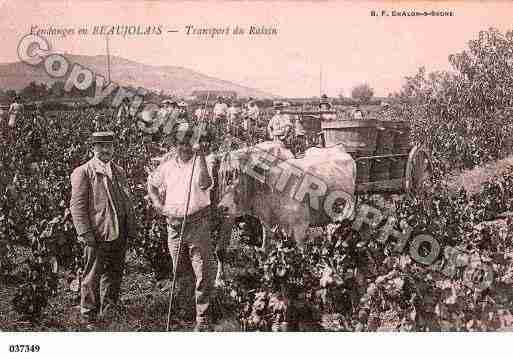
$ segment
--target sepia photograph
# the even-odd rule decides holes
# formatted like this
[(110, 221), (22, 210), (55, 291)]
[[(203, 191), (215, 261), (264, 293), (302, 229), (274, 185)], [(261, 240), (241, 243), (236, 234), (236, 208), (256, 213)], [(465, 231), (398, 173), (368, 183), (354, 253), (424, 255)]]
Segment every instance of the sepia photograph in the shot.
[(16, 353), (43, 353), (43, 341), (9, 340), (9, 333), (95, 332), (101, 337), (113, 332), (253, 332), (314, 332), (320, 337), (331, 331), (347, 341), (349, 332), (511, 332), (513, 328), (513, 27), (513, 3), (505, 1), (381, 1), (108, 1), (62, 0), (17, 2), (0, 1), (0, 268), (0, 337), (8, 343), (1, 350), (14, 358)]

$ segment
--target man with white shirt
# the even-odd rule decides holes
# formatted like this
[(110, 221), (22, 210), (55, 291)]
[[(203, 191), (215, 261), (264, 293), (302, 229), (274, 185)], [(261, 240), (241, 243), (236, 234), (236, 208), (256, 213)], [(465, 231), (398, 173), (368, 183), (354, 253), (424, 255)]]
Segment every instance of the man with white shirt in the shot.
[(24, 107), (22, 103), (21, 98), (20, 96), (15, 96), (13, 103), (10, 106), (8, 112), (9, 117), (8, 126), (12, 128), (16, 127), (16, 125), (17, 121), (23, 117)]
[[(192, 268), (196, 281), (195, 288), (196, 310), (196, 330), (200, 331), (208, 329), (209, 318), (210, 293), (214, 281), (213, 270), (214, 256), (213, 243), (211, 239), (211, 222), (210, 197), (212, 161), (206, 158), (202, 146), (192, 144), (195, 138), (193, 128), (189, 123), (179, 124), (175, 133), (176, 145), (176, 153), (166, 156), (167, 160), (159, 165), (155, 172), (148, 177), (148, 193), (153, 205), (157, 211), (167, 217), (168, 229), (168, 247), (176, 269), (176, 273), (182, 274)], [(185, 215), (186, 219), (180, 254), (178, 251), (181, 228)], [(186, 206), (191, 176), (190, 198), (188, 208)], [(193, 160), (196, 153), (196, 161)]]
[(221, 121), (225, 121), (227, 113), (228, 107), (221, 96), (217, 97), (217, 101), (214, 106), (213, 110), (214, 120), (217, 124)]
[(267, 129), (269, 137), (274, 141), (278, 141), (285, 142), (287, 138), (291, 133), (293, 126), (292, 122), (288, 114), (282, 114), (283, 105), (280, 101), (274, 105), (275, 115), (271, 119), (268, 124)]
[(116, 308), (123, 274), (126, 250), (129, 239), (134, 239), (136, 234), (134, 218), (133, 205), (126, 175), (123, 169), (112, 162), (114, 150), (113, 146), (114, 132), (94, 132), (91, 138), (94, 156), (91, 160), (76, 168), (71, 175), (72, 190), (70, 204), (70, 210), (76, 232), (79, 240), (84, 246), (84, 256), (85, 260), (81, 285), (81, 300), (80, 304), (81, 316), (88, 329), (95, 329), (98, 314), (104, 316), (108, 312)]
[(254, 139), (254, 135), (260, 114), (260, 111), (256, 101), (250, 98), (250, 99), (245, 110), (243, 123), (243, 127), (245, 131), (246, 138), (250, 140)]

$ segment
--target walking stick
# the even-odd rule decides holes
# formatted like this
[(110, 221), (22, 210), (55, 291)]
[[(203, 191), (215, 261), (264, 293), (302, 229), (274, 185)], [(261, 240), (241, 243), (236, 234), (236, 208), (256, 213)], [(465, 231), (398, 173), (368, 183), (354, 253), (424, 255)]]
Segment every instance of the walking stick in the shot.
[[(173, 277), (170, 292), (166, 329), (166, 331), (169, 331), (174, 293), (176, 285), (177, 273), (177, 269), (179, 261), (181, 249), (188, 212), (190, 200), (191, 191), (192, 187), (192, 183), (197, 156), (197, 152), (195, 152), (193, 159), (191, 174), (189, 180), (187, 193), (187, 197), (185, 206), (184, 217), (182, 222), (178, 245), (178, 251), (175, 257), (175, 260), (173, 264)], [(209, 97), (209, 93), (208, 91), (204, 109), (206, 109), (208, 102)], [(203, 119), (204, 113), (202, 113), (201, 120)]]

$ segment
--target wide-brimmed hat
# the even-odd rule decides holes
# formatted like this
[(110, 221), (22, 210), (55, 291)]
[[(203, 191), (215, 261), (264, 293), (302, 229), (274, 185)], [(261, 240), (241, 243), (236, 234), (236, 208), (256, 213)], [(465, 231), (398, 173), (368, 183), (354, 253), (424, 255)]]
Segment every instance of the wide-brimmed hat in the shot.
[(111, 131), (106, 131), (102, 132), (93, 132), (90, 138), (90, 143), (94, 144), (97, 143), (113, 143), (115, 134)]
[(190, 142), (195, 134), (195, 131), (201, 131), (201, 135), (199, 139), (197, 137), (194, 141), (209, 141), (211, 134), (209, 130), (205, 129), (201, 129), (196, 127), (192, 124), (188, 122), (182, 122), (177, 124), (172, 132), (173, 138), (176, 144), (190, 143)]

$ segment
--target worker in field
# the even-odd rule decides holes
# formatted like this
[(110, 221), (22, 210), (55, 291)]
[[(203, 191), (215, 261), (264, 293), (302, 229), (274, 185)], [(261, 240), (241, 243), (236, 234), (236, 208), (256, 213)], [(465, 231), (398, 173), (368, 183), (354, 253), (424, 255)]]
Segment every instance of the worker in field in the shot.
[(359, 104), (357, 104), (356, 103), (355, 108), (352, 112), (352, 116), (351, 114), (352, 119), (357, 120), (365, 119), (364, 118), (364, 113)]
[(329, 121), (336, 120), (336, 113), (333, 111), (332, 106), (327, 95), (323, 95), (319, 104), (320, 118), (323, 121)]
[(7, 110), (6, 112), (2, 107), (1, 105), (0, 108), (0, 123), (2, 123), (5, 119), (7, 114)]
[(188, 104), (184, 101), (182, 100), (177, 103), (178, 119), (179, 122), (188, 122)]
[(158, 117), (160, 121), (164, 121), (166, 117), (170, 114), (170, 106), (169, 106), (171, 101), (169, 100), (163, 100), (160, 104), (159, 108), (157, 112), (157, 117)]
[(129, 110), (130, 99), (125, 97), (122, 102), (118, 109), (117, 115), (116, 116), (117, 124), (120, 125), (130, 117), (130, 108)]
[(331, 111), (332, 107), (332, 106), (327, 95), (323, 94), (321, 97), (319, 105), (319, 110), (322, 111)]
[(21, 100), (21, 96), (15, 96), (15, 97), (8, 111), (8, 126), (12, 128), (16, 127), (17, 121), (21, 120), (24, 110), (24, 106)]
[(240, 109), (235, 101), (231, 101), (231, 102), (227, 110), (227, 120), (228, 124), (229, 132), (230, 133), (235, 136), (238, 136), (239, 118), (240, 113), (241, 111)]
[(267, 131), (270, 138), (274, 141), (278, 141), (286, 144), (287, 141), (293, 130), (293, 124), (288, 114), (282, 114), (283, 104), (280, 102), (276, 102), (274, 106), (275, 113), (269, 122), (267, 127)]
[(300, 120), (299, 116), (296, 115), (292, 120), (294, 125), (294, 149), (293, 153), (297, 154), (298, 153), (304, 153), (306, 150), (306, 132), (303, 125)]
[(260, 110), (255, 100), (250, 97), (250, 99), (244, 112), (243, 119), (243, 125), (247, 138), (250, 142), (254, 137), (260, 114)]
[(228, 106), (225, 102), (223, 98), (224, 97), (219, 96), (218, 97), (213, 109), (213, 119), (216, 124), (224, 124), (226, 121)]

